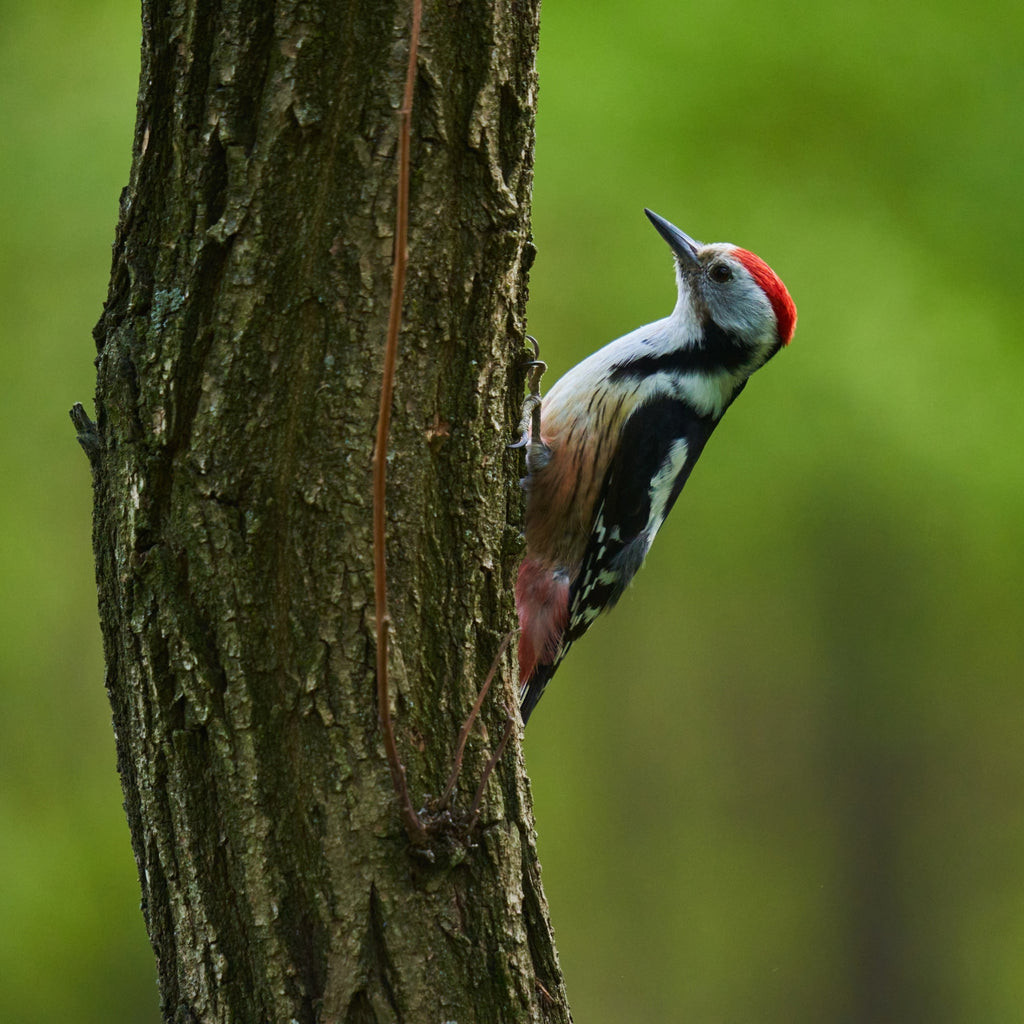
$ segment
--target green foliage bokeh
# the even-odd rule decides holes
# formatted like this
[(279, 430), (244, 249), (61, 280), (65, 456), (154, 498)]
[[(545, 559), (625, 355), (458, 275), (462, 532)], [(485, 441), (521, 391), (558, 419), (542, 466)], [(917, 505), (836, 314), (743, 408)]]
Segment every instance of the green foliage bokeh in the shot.
[[(834, 8), (745, 0), (694, 5), (549, 0), (543, 12), (530, 326), (555, 377), (598, 345), (669, 310), (674, 296), (668, 251), (641, 213), (648, 205), (699, 239), (735, 241), (763, 255), (787, 282), (801, 313), (794, 343), (755, 379), (719, 429), (636, 583), (617, 610), (575, 648), (533, 718), (527, 738), (545, 879), (576, 1019), (592, 1024), (627, 1021), (774, 1022), (950, 1020), (999, 1024), (1022, 1015), (1024, 926), (1024, 505), (1021, 296), (1024, 249), (1022, 9), (1008, 3), (903, 8), (862, 0)], [(93, 393), (91, 330), (105, 294), (118, 191), (127, 179), (138, 63), (138, 8), (130, 0), (60, 1), (45, 5), (0, 4), (0, 333), (3, 337), (0, 674), (0, 1021), (156, 1021), (153, 969), (120, 800), (101, 666), (89, 537), (90, 483), (66, 410)]]

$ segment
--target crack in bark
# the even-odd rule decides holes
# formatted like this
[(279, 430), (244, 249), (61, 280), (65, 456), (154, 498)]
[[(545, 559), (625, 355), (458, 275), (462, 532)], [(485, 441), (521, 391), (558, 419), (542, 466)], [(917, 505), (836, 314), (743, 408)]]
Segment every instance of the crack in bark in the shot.
[(375, 885), (371, 885), (368, 912), (367, 943), (371, 976), (379, 985), (390, 1007), (394, 1013), (396, 1024), (403, 1024), (405, 1020), (396, 989), (397, 985), (397, 976), (389, 951), (385, 933), (387, 926), (379, 894)]

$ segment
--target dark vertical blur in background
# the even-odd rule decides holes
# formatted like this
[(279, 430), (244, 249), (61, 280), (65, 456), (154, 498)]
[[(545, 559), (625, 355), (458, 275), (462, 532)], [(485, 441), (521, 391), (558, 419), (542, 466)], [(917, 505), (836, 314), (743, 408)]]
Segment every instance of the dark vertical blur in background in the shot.
[[(531, 320), (554, 378), (601, 343), (669, 311), (674, 297), (669, 251), (641, 213), (646, 204), (701, 240), (730, 240), (760, 253), (787, 282), (801, 313), (793, 345), (757, 376), (718, 430), (635, 586), (574, 650), (534, 716), (526, 739), (548, 895), (576, 1018), (584, 1022), (959, 1022), (1004, 1024), (1024, 1014), (1024, 500), (1021, 297), (1024, 274), (1024, 73), (1017, 48), (1024, 20), (1019, 4), (935, 4), (913, 10), (866, 0), (831, 8), (746, 0), (698, 5), (551, 0), (543, 11)], [(157, 1001), (119, 789), (101, 666), (89, 537), (90, 481), (66, 409), (93, 394), (91, 331), (105, 293), (119, 188), (127, 181), (138, 63), (138, 8), (128, 0), (18, 4), (0, 1), (0, 418), (0, 586), (0, 1021), (155, 1022)]]

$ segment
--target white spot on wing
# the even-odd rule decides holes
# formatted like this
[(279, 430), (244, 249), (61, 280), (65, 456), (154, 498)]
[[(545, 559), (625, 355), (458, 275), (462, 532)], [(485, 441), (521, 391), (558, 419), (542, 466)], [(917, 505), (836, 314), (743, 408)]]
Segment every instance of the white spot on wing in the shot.
[(670, 447), (667, 455), (657, 473), (652, 480), (650, 488), (650, 512), (646, 532), (648, 549), (665, 518), (671, 493), (677, 478), (684, 467), (687, 458), (688, 448), (686, 441), (678, 438)]

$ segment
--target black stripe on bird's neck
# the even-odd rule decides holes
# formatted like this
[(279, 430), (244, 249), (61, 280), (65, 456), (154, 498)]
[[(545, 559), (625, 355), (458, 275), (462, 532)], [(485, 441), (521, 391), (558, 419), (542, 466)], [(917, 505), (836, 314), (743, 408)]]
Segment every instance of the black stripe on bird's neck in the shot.
[(662, 372), (685, 374), (689, 373), (736, 372), (749, 363), (752, 355), (751, 350), (741, 341), (740, 336), (723, 328), (714, 321), (709, 319), (704, 324), (703, 336), (700, 341), (665, 352), (640, 355), (615, 364), (610, 368), (609, 379), (613, 381), (639, 379)]

